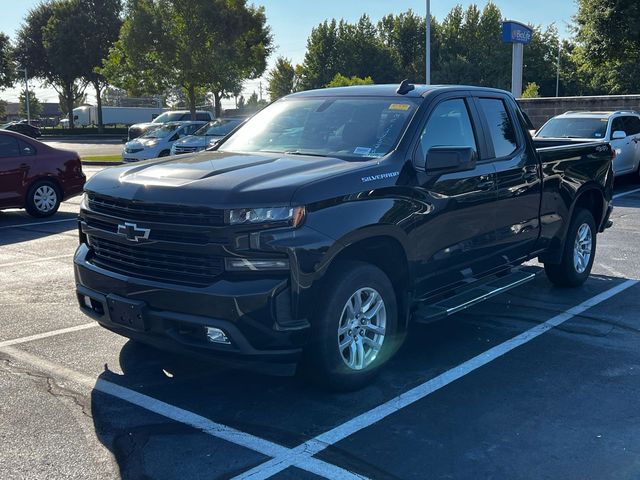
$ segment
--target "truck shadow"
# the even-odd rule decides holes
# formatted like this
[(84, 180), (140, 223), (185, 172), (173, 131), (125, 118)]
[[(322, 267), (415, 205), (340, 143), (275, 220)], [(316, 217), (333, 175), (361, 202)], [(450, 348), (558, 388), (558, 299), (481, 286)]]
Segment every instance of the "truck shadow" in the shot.
[[(413, 326), (405, 344), (373, 384), (357, 392), (343, 393), (327, 392), (314, 385), (309, 376), (275, 377), (226, 368), (219, 365), (167, 353), (130, 341), (122, 348), (119, 358), (122, 375), (105, 369), (98, 380), (109, 382), (149, 396), (169, 406), (187, 410), (203, 417), (291, 448), (397, 396), (487, 350), (621, 283), (623, 279), (594, 275), (582, 289), (565, 290), (552, 287), (543, 276), (531, 283), (440, 322)], [(94, 390), (92, 396), (92, 412), (96, 431), (101, 442), (113, 452), (123, 478), (185, 478), (206, 470), (210, 478), (228, 478), (266, 459), (262, 455), (225, 442)], [(557, 335), (607, 336), (611, 330), (610, 321), (598, 321), (598, 314), (591, 313), (561, 326)], [(387, 472), (371, 471), (370, 478), (388, 478)]]
[(77, 214), (69, 212), (59, 212), (53, 216), (42, 220), (34, 219), (23, 212), (4, 212), (0, 211), (0, 246), (29, 241), (74, 230), (78, 227), (76, 222)]

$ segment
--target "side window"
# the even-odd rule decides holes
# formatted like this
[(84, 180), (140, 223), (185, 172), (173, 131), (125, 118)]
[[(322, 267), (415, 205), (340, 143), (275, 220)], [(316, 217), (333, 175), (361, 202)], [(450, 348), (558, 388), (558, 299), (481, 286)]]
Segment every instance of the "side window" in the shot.
[(462, 147), (470, 147), (477, 151), (477, 146), (469, 114), (465, 100), (461, 99), (453, 99), (444, 101), (437, 106), (431, 114), (420, 136), (420, 142), (418, 150), (418, 160), (416, 163), (421, 166), (425, 164), (427, 153), (432, 147), (439, 146)]
[(629, 135), (636, 135), (640, 133), (640, 118), (633, 116), (625, 117), (625, 131), (629, 137)]
[(22, 156), (32, 156), (37, 154), (35, 153), (37, 153), (35, 148), (29, 144), (21, 140), (18, 140), (19, 146), (20, 151)]
[(516, 132), (512, 121), (507, 112), (506, 106), (503, 100), (499, 99), (485, 98), (481, 98), (480, 103), (488, 124), (489, 131), (493, 144), (496, 158), (500, 158), (509, 156), (518, 148)]
[(191, 115), (190, 113), (186, 113), (181, 116), (180, 121), (186, 121), (191, 120)]
[(20, 153), (18, 141), (16, 138), (6, 135), (0, 135), (0, 158), (16, 157), (20, 156)]
[(196, 118), (197, 120), (202, 121), (209, 121), (210, 119), (209, 115), (206, 113), (197, 113)]
[(625, 131), (625, 133), (629, 134), (625, 129), (625, 123), (623, 117), (618, 117), (612, 120), (611, 136), (614, 132), (619, 131)]

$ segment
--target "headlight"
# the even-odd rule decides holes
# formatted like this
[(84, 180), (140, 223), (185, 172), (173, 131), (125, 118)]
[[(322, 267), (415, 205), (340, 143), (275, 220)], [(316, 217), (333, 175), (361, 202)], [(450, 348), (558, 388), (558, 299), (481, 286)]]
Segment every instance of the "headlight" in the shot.
[(233, 209), (228, 211), (227, 219), (230, 225), (258, 224), (265, 223), (289, 222), (289, 224), (295, 227), (299, 226), (305, 218), (305, 207), (270, 207), (268, 208), (251, 208)]
[(131, 154), (140, 152), (144, 150), (144, 148), (132, 148), (128, 147), (126, 148), (125, 149), (125, 153), (127, 153)]

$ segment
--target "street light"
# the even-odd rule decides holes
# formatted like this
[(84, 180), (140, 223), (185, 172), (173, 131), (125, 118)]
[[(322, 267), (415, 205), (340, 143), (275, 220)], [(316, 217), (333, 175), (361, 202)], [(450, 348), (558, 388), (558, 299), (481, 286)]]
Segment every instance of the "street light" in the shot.
[(28, 75), (27, 68), (25, 67), (23, 68), (18, 68), (17, 71), (24, 72), (25, 84), (25, 96), (26, 100), (27, 120), (28, 124), (32, 123), (31, 122), (30, 107), (30, 99), (28, 81)]
[(426, 0), (426, 57), (425, 59), (426, 63), (426, 74), (425, 81), (426, 85), (430, 85), (431, 81), (431, 50), (430, 52), (431, 44), (431, 27), (430, 0)]

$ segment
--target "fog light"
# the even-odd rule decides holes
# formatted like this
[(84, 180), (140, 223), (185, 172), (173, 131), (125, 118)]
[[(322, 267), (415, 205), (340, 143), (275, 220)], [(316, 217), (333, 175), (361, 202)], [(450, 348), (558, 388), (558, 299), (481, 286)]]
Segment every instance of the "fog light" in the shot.
[(228, 338), (223, 330), (217, 328), (211, 327), (206, 327), (207, 340), (212, 343), (227, 344), (232, 344)]
[(84, 304), (86, 307), (92, 310), (93, 310), (93, 306), (92, 303), (91, 298), (85, 295), (83, 298)]

